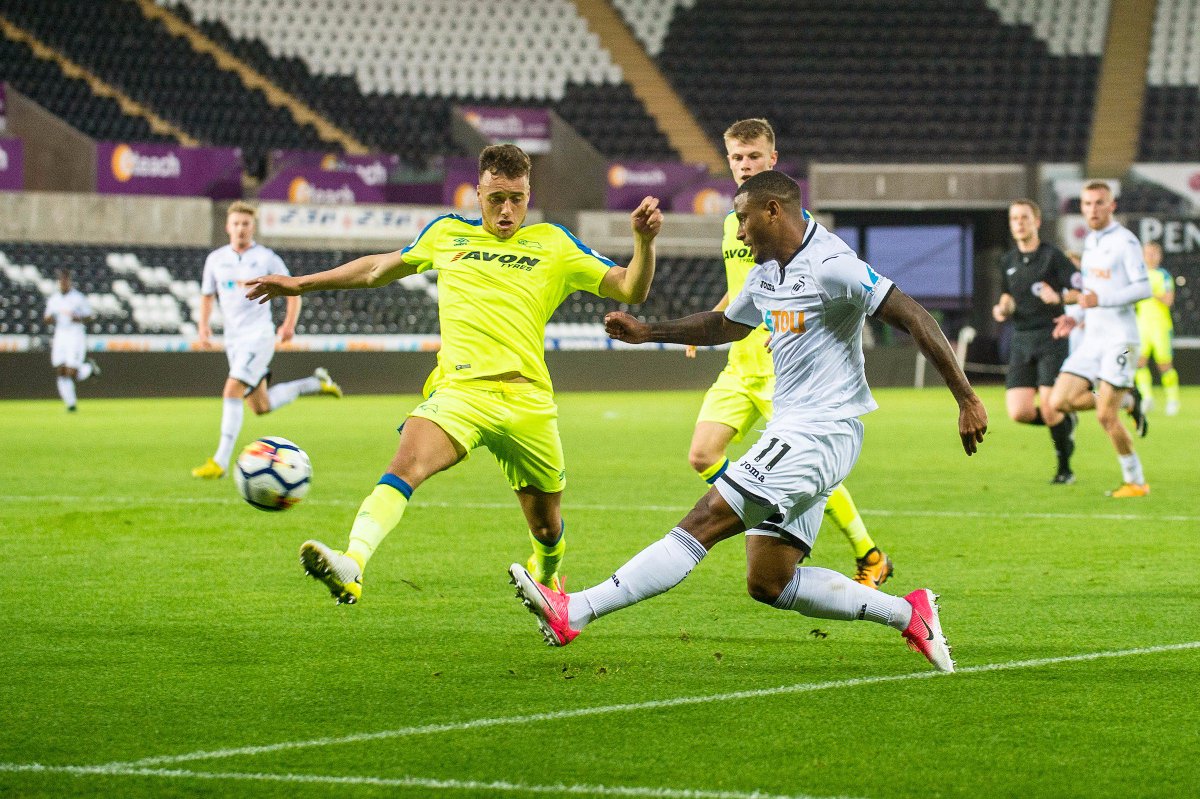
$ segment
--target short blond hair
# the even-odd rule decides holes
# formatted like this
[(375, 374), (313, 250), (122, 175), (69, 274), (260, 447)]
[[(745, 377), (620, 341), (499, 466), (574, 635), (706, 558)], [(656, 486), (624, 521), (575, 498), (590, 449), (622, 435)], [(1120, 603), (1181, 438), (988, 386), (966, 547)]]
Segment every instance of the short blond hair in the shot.
[(256, 219), (257, 211), (256, 207), (245, 201), (238, 200), (232, 203), (227, 210), (227, 217), (233, 214), (238, 213), (246, 214)]
[(1102, 190), (1112, 194), (1114, 193), (1112, 187), (1108, 182), (1101, 180), (1092, 180), (1083, 186), (1083, 191), (1089, 191)]
[(1039, 204), (1031, 199), (1025, 198), (1019, 198), (1011, 202), (1009, 207), (1010, 209), (1015, 206), (1025, 206), (1030, 209), (1035, 219), (1041, 220), (1042, 214)]
[(766, 119), (760, 118), (750, 118), (734, 122), (724, 133), (722, 138), (745, 144), (752, 142), (760, 138), (765, 138), (771, 149), (775, 150), (775, 135), (772, 127)]

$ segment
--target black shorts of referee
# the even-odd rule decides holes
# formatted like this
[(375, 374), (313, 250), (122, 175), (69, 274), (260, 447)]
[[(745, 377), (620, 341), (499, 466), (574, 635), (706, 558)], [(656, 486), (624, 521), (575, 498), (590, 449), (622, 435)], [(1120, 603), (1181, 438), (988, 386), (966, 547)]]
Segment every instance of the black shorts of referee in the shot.
[(1067, 338), (1054, 339), (1051, 328), (1036, 328), (1028, 330), (1015, 330), (1012, 337), (1009, 364), (1006, 380), (1006, 388), (1037, 388), (1043, 386), (1053, 386), (1063, 363), (1069, 354), (1069, 342)]

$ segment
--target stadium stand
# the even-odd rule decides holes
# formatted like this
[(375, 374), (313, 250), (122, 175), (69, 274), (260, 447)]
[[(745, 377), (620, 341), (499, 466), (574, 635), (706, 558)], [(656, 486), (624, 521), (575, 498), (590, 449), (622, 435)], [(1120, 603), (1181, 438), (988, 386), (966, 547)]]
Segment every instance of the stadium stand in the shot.
[[(499, 17), (488, 31), (459, 22), (492, 16), (488, 4), (426, 0), (354, 0), (349, 5), (324, 0), (281, 13), (277, 5), (259, 1), (193, 0), (183, 4), (156, 0), (195, 24), (203, 33), (379, 150), (398, 154), (408, 163), (425, 167), (434, 156), (464, 155), (449, 137), (453, 105), (536, 104), (550, 106), (605, 156), (674, 160), (678, 157), (624, 82), (621, 73), (568, 1), (556, 0), (541, 5), (537, 17), (516, 23)], [(519, 56), (497, 68), (477, 55), (481, 49), (501, 44)], [(352, 24), (330, 24), (330, 19), (352, 19)]]
[[(330, 149), (311, 125), (298, 125), (287, 111), (269, 104), (261, 91), (247, 89), (235, 75), (218, 68), (211, 56), (199, 54), (186, 42), (167, 33), (161, 25), (146, 19), (136, 5), (120, 0), (96, 0), (88, 5), (88, 13), (83, 15), (74, 0), (10, 0), (2, 6), (5, 16), (98, 75), (204, 142), (217, 145), (242, 147), (249, 173), (262, 174), (266, 151), (275, 148)], [(78, 126), (79, 114), (66, 118)]]
[(1192, 0), (1159, 0), (1156, 10), (1147, 75), (1147, 86), (1139, 146), (1139, 160), (1159, 162), (1200, 160), (1200, 7)]
[[(898, 5), (887, 0), (854, 0), (834, 6), (814, 0), (768, 0), (750, 5), (728, 0), (698, 0), (693, 7), (677, 8), (657, 61), (713, 138), (717, 138), (734, 116), (766, 115), (776, 126), (780, 151), (790, 160), (840, 162), (944, 162), (1081, 161), (1086, 150), (1103, 36), (1106, 0), (1057, 0), (1051, 3), (1017, 2), (1004, 4), (1006, 18), (983, 2), (917, 0)], [(1041, 37), (1025, 19), (1034, 17), (1046, 32)], [(1057, 17), (1032, 10), (1055, 5)], [(737, 98), (737, 114), (730, 112), (730, 98)], [(760, 46), (769, 36), (771, 48)]]
[(66, 76), (55, 63), (36, 57), (27, 45), (0, 36), (0, 75), (5, 81), (37, 103), (90, 137), (103, 140), (118, 139), (144, 141), (166, 141), (170, 139), (153, 132), (145, 120), (125, 114), (113, 99), (96, 96), (84, 80)]
[(612, 0), (612, 4), (617, 10), (651, 57), (657, 57), (662, 50), (662, 46), (674, 15), (679, 8), (692, 8), (697, 0)]
[[(98, 316), (89, 326), (89, 333), (107, 335), (174, 334), (193, 336), (206, 248), (134, 247), (117, 251), (103, 246), (12, 243), (0, 243), (0, 334), (22, 334), (45, 338), (50, 332), (41, 319), (47, 296), (55, 290), (54, 269), (70, 268), (76, 287), (87, 296)], [(325, 335), (434, 334), (438, 332), (436, 279), (431, 275), (416, 275), (374, 291), (314, 293), (305, 297), (296, 333)], [(632, 310), (650, 320), (673, 318), (710, 309), (725, 291), (725, 273), (715, 258), (659, 258), (655, 291), (648, 302)], [(578, 291), (565, 301), (551, 321), (561, 330), (564, 325), (595, 329), (604, 313), (626, 306)], [(359, 256), (359, 252), (280, 250), (279, 254), (295, 275), (315, 272)], [(220, 329), (219, 309), (214, 317), (214, 328)]]

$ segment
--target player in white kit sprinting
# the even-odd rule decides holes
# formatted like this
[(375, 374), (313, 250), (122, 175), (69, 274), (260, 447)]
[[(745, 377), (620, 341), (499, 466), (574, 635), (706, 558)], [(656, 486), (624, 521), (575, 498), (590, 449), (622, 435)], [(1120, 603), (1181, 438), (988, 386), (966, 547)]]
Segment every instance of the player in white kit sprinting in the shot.
[(959, 404), (959, 434), (966, 453), (973, 454), (986, 431), (986, 410), (957, 365), (952, 349), (932, 317), (922, 307), (859, 259), (845, 243), (802, 213), (799, 185), (779, 172), (765, 171), (745, 181), (734, 196), (734, 207), (739, 223), (738, 238), (751, 248), (755, 263), (740, 294), (723, 313), (709, 312), (652, 325), (622, 313), (610, 313), (604, 321), (610, 337), (631, 343), (666, 342), (712, 345), (740, 339), (765, 322), (768, 327), (776, 375), (775, 414), (757, 443), (724, 473), (687, 516), (666, 537), (650, 545), (598, 586), (568, 595), (536, 583), (518, 563), (509, 568), (519, 595), (535, 615), (549, 644), (564, 646), (594, 619), (666, 591), (680, 583), (717, 543), (746, 531), (748, 592), (757, 601), (812, 617), (845, 620), (865, 619), (894, 627), (940, 671), (953, 671), (954, 665), (940, 625), (934, 593), (922, 588), (902, 598), (865, 586), (829, 569), (798, 566), (812, 549), (829, 493), (848, 476), (862, 446), (863, 426), (858, 417), (877, 408), (865, 379), (861, 335), (867, 313), (907, 332), (942, 375)]
[(51, 362), (57, 373), (57, 391), (69, 412), (76, 412), (76, 382), (86, 380), (100, 371), (95, 361), (87, 358), (86, 335), (85, 323), (95, 316), (85, 296), (72, 286), (70, 272), (61, 268), (56, 273), (60, 289), (49, 297), (44, 315), (44, 322), (55, 326), (52, 343)]
[[(1085, 240), (1081, 263), (1083, 287), (1078, 303), (1084, 310), (1084, 333), (1082, 341), (1064, 362), (1051, 394), (1051, 402), (1064, 412), (1096, 408), (1098, 421), (1116, 448), (1122, 473), (1123, 484), (1107, 494), (1118, 499), (1148, 496), (1149, 487), (1130, 435), (1119, 419), (1121, 407), (1129, 410), (1140, 436), (1146, 435), (1146, 422), (1134, 387), (1139, 338), (1134, 303), (1152, 295), (1140, 243), (1133, 233), (1113, 219), (1116, 203), (1110, 186), (1101, 180), (1086, 184), (1081, 194), (1081, 211), (1090, 230)], [(1067, 335), (1076, 324), (1072, 316), (1061, 317), (1054, 335)]]
[(341, 390), (324, 368), (319, 368), (310, 377), (266, 387), (276, 341), (284, 343), (293, 337), (301, 306), (300, 297), (288, 297), (285, 320), (276, 332), (269, 305), (246, 299), (245, 281), (271, 274), (290, 274), (282, 260), (274, 251), (254, 242), (256, 208), (239, 200), (228, 209), (226, 228), (231, 243), (209, 254), (204, 267), (198, 316), (198, 347), (207, 348), (211, 340), (210, 322), (214, 297), (219, 301), (224, 321), (224, 342), (230, 371), (223, 390), (223, 408), (219, 443), (215, 454), (191, 473), (197, 478), (221, 478), (227, 470), (243, 420), (243, 401), (259, 416), (288, 404), (303, 394), (325, 393), (341, 398)]

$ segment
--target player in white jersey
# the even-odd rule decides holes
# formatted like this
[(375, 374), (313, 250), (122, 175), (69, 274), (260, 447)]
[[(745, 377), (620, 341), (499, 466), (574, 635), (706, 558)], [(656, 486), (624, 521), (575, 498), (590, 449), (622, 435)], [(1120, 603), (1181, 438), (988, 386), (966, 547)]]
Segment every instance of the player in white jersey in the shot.
[(60, 289), (49, 297), (44, 315), (44, 322), (55, 326), (52, 343), (51, 362), (56, 371), (58, 392), (68, 411), (76, 412), (76, 382), (85, 380), (101, 371), (94, 360), (87, 358), (86, 333), (85, 323), (94, 318), (94, 313), (85, 296), (72, 286), (71, 275), (67, 270), (61, 269), (56, 272)]
[(229, 369), (223, 392), (223, 407), (219, 443), (214, 455), (192, 471), (193, 476), (212, 479), (222, 477), (227, 470), (243, 420), (245, 402), (255, 414), (262, 415), (288, 404), (303, 394), (326, 393), (340, 398), (342, 391), (324, 368), (318, 368), (312, 376), (267, 387), (276, 340), (287, 343), (293, 336), (301, 305), (300, 297), (288, 297), (285, 320), (276, 332), (269, 305), (247, 299), (245, 285), (249, 280), (271, 274), (288, 275), (287, 267), (275, 252), (254, 242), (256, 208), (241, 201), (231, 204), (227, 214), (226, 230), (231, 243), (209, 254), (204, 267), (197, 324), (199, 348), (207, 348), (212, 344), (210, 323), (214, 298), (219, 302), (224, 321), (224, 340)]
[(610, 313), (604, 321), (610, 337), (636, 344), (650, 341), (710, 345), (742, 339), (761, 323), (768, 324), (776, 376), (774, 414), (760, 440), (720, 478), (676, 528), (617, 570), (611, 579), (582, 592), (566, 594), (535, 583), (520, 564), (509, 568), (519, 596), (536, 616), (548, 643), (561, 646), (571, 642), (585, 625), (606, 614), (664, 592), (681, 582), (715, 544), (746, 531), (747, 589), (754, 599), (780, 609), (824, 619), (865, 619), (892, 626), (939, 670), (952, 672), (954, 665), (939, 621), (935, 594), (924, 588), (900, 598), (860, 584), (831, 569), (798, 566), (810, 552), (829, 493), (848, 476), (861, 448), (863, 427), (858, 417), (877, 407), (865, 379), (861, 335), (867, 313), (911, 334), (919, 349), (935, 365), (958, 402), (960, 442), (969, 456), (986, 433), (987, 413), (956, 362), (953, 351), (935, 321), (922, 307), (860, 260), (845, 243), (802, 213), (799, 185), (779, 172), (765, 171), (743, 182), (733, 201), (739, 224), (738, 238), (751, 248), (756, 262), (740, 295), (724, 313), (709, 312), (649, 325), (623, 313)]
[[(1134, 303), (1152, 295), (1138, 237), (1113, 219), (1116, 203), (1108, 183), (1097, 181), (1086, 184), (1081, 195), (1081, 211), (1090, 230), (1085, 240), (1081, 263), (1083, 287), (1077, 303), (1084, 309), (1084, 336), (1079, 346), (1064, 362), (1051, 394), (1051, 402), (1064, 413), (1095, 408), (1098, 420), (1116, 449), (1122, 473), (1122, 485), (1107, 495), (1118, 498), (1145, 497), (1150, 491), (1139, 459), (1133, 448), (1132, 439), (1119, 418), (1123, 406), (1133, 416), (1139, 435), (1144, 436), (1147, 429), (1134, 384), (1139, 338)], [(1073, 318), (1064, 315), (1056, 329), (1056, 335), (1066, 335), (1074, 324)]]

